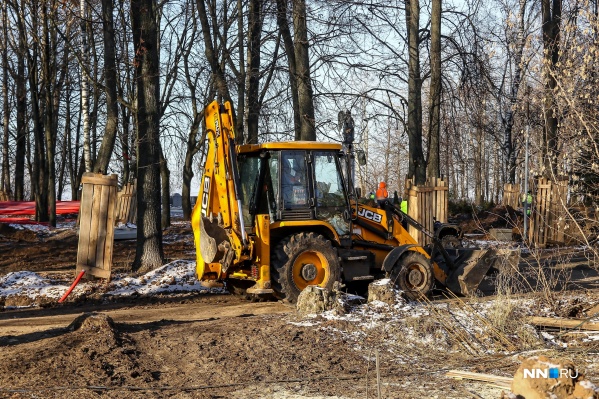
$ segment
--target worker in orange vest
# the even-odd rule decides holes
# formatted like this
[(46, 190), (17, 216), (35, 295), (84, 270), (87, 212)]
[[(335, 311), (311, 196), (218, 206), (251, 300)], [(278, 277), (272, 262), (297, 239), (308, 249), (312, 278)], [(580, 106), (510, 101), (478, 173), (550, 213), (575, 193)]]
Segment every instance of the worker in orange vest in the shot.
[(376, 199), (380, 207), (382, 207), (383, 203), (388, 199), (388, 192), (386, 188), (386, 183), (384, 182), (379, 182), (379, 187), (376, 192)]

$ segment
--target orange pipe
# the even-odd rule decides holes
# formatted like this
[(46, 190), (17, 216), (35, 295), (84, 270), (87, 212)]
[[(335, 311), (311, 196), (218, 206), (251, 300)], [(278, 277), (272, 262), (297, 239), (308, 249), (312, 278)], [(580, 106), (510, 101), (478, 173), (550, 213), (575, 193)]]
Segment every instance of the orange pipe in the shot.
[(81, 270), (81, 271), (76, 278), (73, 283), (63, 296), (61, 298), (58, 302), (58, 303), (62, 303), (68, 296), (79, 282), (85, 273), (85, 270)]

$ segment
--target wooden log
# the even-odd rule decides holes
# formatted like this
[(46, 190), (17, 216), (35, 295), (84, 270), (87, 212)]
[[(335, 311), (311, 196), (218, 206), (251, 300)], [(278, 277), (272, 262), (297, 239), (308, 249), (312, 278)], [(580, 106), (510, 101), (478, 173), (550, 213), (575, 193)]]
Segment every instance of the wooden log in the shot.
[(496, 386), (501, 388), (510, 389), (513, 379), (512, 377), (506, 377), (493, 375), (489, 374), (479, 373), (464, 371), (455, 370), (451, 370), (446, 373), (446, 377), (459, 380), (469, 380), (483, 382)]
[(562, 329), (577, 329), (593, 331), (599, 331), (599, 322), (590, 322), (586, 320), (574, 319), (562, 319), (547, 317), (528, 317), (528, 322), (536, 326), (543, 327), (550, 327)]

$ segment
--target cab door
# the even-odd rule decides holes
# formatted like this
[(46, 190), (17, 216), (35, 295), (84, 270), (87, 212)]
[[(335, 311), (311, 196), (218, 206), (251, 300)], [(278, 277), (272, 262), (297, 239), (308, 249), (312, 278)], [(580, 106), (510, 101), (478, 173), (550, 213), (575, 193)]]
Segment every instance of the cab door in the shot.
[(341, 236), (345, 236), (349, 234), (350, 226), (344, 215), (348, 209), (348, 203), (342, 176), (340, 164), (337, 153), (328, 151), (313, 151), (311, 160), (313, 164), (314, 176), (314, 196), (316, 208), (316, 218), (328, 222), (337, 232)]

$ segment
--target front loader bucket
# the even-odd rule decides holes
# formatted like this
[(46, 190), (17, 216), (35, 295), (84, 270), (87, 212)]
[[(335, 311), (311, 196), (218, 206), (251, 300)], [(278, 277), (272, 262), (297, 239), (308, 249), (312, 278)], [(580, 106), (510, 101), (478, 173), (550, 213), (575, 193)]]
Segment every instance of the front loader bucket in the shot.
[(200, 221), (200, 253), (205, 263), (219, 262), (225, 254), (226, 250), (230, 245), (226, 232), (223, 228), (219, 226), (217, 221), (211, 222), (209, 218), (202, 217)]
[(454, 261), (455, 267), (449, 274), (445, 284), (451, 291), (464, 295), (473, 295), (485, 276), (492, 267), (499, 269), (508, 265), (517, 267), (520, 257), (520, 250), (500, 249), (464, 249), (460, 251), (460, 256)]

